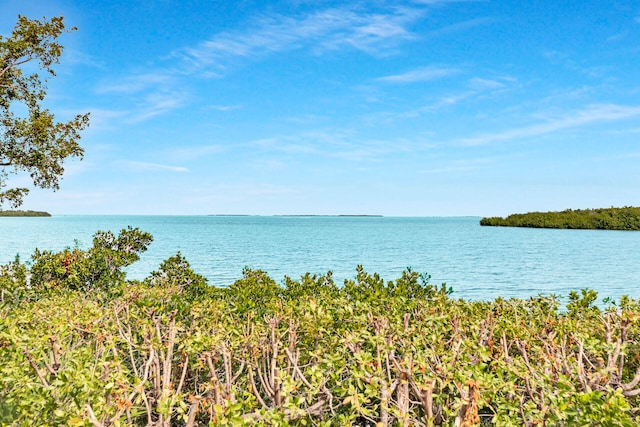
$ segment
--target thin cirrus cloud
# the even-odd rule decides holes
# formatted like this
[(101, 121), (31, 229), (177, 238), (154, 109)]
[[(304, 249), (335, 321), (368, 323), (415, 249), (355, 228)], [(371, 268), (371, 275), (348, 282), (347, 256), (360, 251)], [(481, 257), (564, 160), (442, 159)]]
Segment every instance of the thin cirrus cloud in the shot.
[[(120, 78), (116, 82), (100, 83), (96, 89), (97, 93), (103, 95), (115, 95), (114, 101), (118, 107), (116, 111), (101, 107), (99, 117), (103, 126), (107, 127), (115, 120), (120, 123), (136, 124), (177, 109), (185, 105), (185, 101), (188, 96), (185, 91), (180, 88), (179, 82), (175, 77), (163, 72), (151, 73), (137, 74)], [(121, 100), (123, 95), (127, 96), (126, 101)]]
[(443, 35), (461, 32), (468, 31), (476, 27), (495, 23), (497, 19), (490, 17), (482, 17), (480, 18), (476, 18), (459, 22), (437, 29), (433, 30), (430, 34), (432, 36), (441, 36)]
[(174, 92), (172, 93), (151, 93), (140, 102), (127, 120), (128, 123), (135, 124), (182, 107), (185, 103), (185, 95)]
[(505, 87), (505, 83), (501, 82), (497, 80), (480, 78), (473, 78), (468, 81), (468, 86), (476, 90), (487, 90), (500, 89)]
[(408, 140), (403, 138), (387, 139), (373, 139), (358, 135), (357, 131), (346, 129), (342, 130), (330, 129), (305, 132), (299, 134), (268, 138), (255, 141), (251, 145), (265, 153), (274, 154), (278, 153), (291, 161), (306, 156), (323, 157), (331, 159), (337, 159), (361, 163), (379, 162), (402, 153), (417, 152), (430, 149), (434, 146), (421, 138)]
[(145, 96), (143, 96), (134, 103), (130, 103), (123, 105), (121, 109), (117, 109), (95, 108), (91, 109), (91, 118), (92, 124), (91, 128), (108, 129), (116, 129), (124, 123), (130, 125), (135, 125), (155, 117), (180, 108), (186, 104), (186, 95), (176, 92), (155, 92), (151, 91)]
[(486, 0), (413, 0), (414, 4), (415, 3), (430, 5), (434, 6), (436, 5), (454, 3), (464, 3), (479, 2), (488, 1)]
[[(196, 73), (201, 77), (222, 77), (240, 61), (254, 61), (272, 54), (303, 49), (315, 54), (346, 49), (360, 50), (374, 56), (384, 56), (390, 54), (400, 43), (417, 37), (410, 27), (426, 14), (425, 6), (415, 5), (411, 7), (397, 7), (371, 12), (364, 12), (356, 7), (341, 7), (326, 9), (299, 16), (268, 15), (257, 18), (249, 30), (241, 29), (221, 32), (193, 47), (186, 47), (174, 52), (169, 56), (174, 59), (172, 68), (134, 74), (100, 84), (95, 91), (100, 94), (127, 95), (138, 96), (137, 104), (129, 106), (126, 123), (135, 124), (182, 107), (185, 90), (182, 94), (174, 97), (175, 87), (185, 83), (186, 76)], [(428, 68), (410, 72), (404, 75), (388, 76), (380, 80), (389, 83), (407, 83), (436, 78), (455, 73), (454, 69)], [(219, 111), (230, 111), (240, 107), (223, 105), (210, 107)]]
[(258, 19), (251, 31), (238, 31), (219, 33), (196, 47), (182, 49), (173, 54), (185, 60), (185, 65), (203, 67), (214, 66), (221, 70), (225, 70), (234, 59), (253, 59), (272, 53), (308, 48), (315, 53), (343, 48), (351, 48), (363, 51), (373, 55), (384, 54), (386, 50), (400, 42), (414, 37), (409, 26), (424, 14), (421, 10), (413, 8), (397, 8), (385, 13), (360, 13), (352, 8), (345, 7), (320, 11), (301, 17), (270, 16)]
[(426, 104), (419, 107), (403, 111), (388, 111), (376, 113), (367, 118), (368, 122), (373, 123), (378, 123), (383, 122), (390, 123), (398, 120), (411, 119), (415, 119), (427, 114), (432, 114), (444, 109), (450, 108), (455, 105), (491, 92), (503, 89), (507, 86), (494, 80), (471, 79), (468, 84), (469, 89), (456, 93), (447, 94)]
[(403, 84), (421, 82), (430, 81), (435, 79), (447, 77), (456, 74), (460, 73), (460, 69), (445, 67), (425, 67), (423, 68), (416, 69), (403, 73), (381, 77), (376, 80), (381, 82)]
[(205, 158), (219, 154), (225, 151), (225, 147), (221, 145), (214, 144), (210, 145), (206, 145), (183, 147), (169, 150), (168, 154), (173, 160), (187, 162)]
[[(379, 54), (402, 41), (414, 37), (408, 27), (424, 13), (418, 9), (398, 8), (384, 12), (360, 12), (352, 8), (345, 7), (318, 11), (304, 16), (290, 17), (279, 15), (264, 16), (256, 20), (250, 31), (242, 29), (220, 33), (194, 47), (187, 47), (175, 52), (171, 56), (174, 60), (171, 68), (131, 74), (101, 82), (95, 89), (97, 94), (118, 96), (127, 95), (135, 98), (135, 102), (123, 105), (121, 99), (117, 101), (122, 108), (118, 108), (126, 117), (125, 122), (131, 124), (139, 123), (182, 107), (189, 90), (177, 91), (177, 87), (186, 85), (185, 78), (195, 73), (202, 77), (221, 77), (239, 61), (251, 61), (274, 53), (290, 51), (304, 48), (316, 53), (347, 48), (362, 50), (374, 55)], [(242, 107), (237, 105), (212, 105), (212, 110), (229, 111)], [(109, 110), (103, 106), (102, 110)]]
[(210, 105), (205, 108), (212, 110), (224, 112), (230, 111), (237, 110), (242, 108), (242, 105), (238, 104), (236, 105)]
[(101, 84), (96, 88), (96, 92), (100, 94), (109, 93), (114, 93), (135, 94), (149, 89), (153, 89), (165, 87), (171, 87), (174, 82), (174, 77), (164, 72), (157, 72), (155, 73), (149, 73), (137, 74), (120, 78), (119, 78), (114, 82), (106, 82)]
[(183, 100), (167, 96), (162, 97), (156, 94), (151, 94), (141, 102), (135, 105), (126, 104), (122, 109), (92, 108), (88, 108), (91, 112), (91, 125), (86, 132), (97, 132), (105, 130), (114, 130), (118, 129), (124, 124), (131, 125), (135, 125), (155, 117), (179, 108), (184, 105)]
[(188, 195), (190, 203), (199, 204), (213, 201), (224, 202), (240, 202), (252, 197), (270, 198), (284, 195), (289, 197), (299, 195), (300, 191), (294, 187), (264, 183), (258, 184), (236, 184), (234, 185), (222, 184), (212, 187), (191, 189)]
[(150, 171), (161, 172), (166, 171), (171, 172), (184, 173), (189, 171), (189, 169), (184, 167), (154, 163), (128, 160), (121, 162), (122, 165), (130, 169), (137, 171)]
[(491, 134), (487, 134), (469, 138), (463, 138), (456, 141), (457, 144), (467, 146), (477, 146), (506, 141), (543, 135), (566, 129), (587, 125), (598, 122), (615, 121), (640, 116), (640, 106), (627, 106), (611, 104), (605, 104), (603, 105), (593, 105), (581, 110), (543, 123), (520, 127)]
[(479, 158), (477, 159), (469, 159), (454, 161), (450, 165), (438, 168), (434, 168), (421, 171), (422, 174), (432, 174), (453, 173), (475, 171), (475, 170), (484, 169), (495, 163), (498, 158)]

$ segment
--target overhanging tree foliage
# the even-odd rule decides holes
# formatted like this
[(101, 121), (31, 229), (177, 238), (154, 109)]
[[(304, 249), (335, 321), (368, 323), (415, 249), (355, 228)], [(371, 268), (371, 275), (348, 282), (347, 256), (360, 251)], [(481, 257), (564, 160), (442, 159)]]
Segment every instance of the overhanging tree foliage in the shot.
[[(67, 158), (82, 157), (84, 150), (78, 143), (80, 133), (89, 123), (89, 114), (78, 115), (68, 122), (56, 122), (54, 114), (42, 106), (46, 93), (46, 83), (48, 75), (56, 76), (52, 66), (58, 63), (64, 47), (57, 42), (60, 35), (75, 28), (65, 29), (63, 17), (54, 17), (49, 20), (32, 20), (20, 15), (18, 21), (10, 36), (6, 38), (0, 35), (0, 206), (7, 202), (16, 207), (22, 204), (24, 196), (29, 192), (28, 188), (20, 187), (10, 188), (7, 181), (10, 175), (28, 173), (36, 187), (58, 190), (59, 180), (64, 171), (63, 164)], [(30, 73), (30, 69), (38, 69), (46, 72), (44, 77), (35, 72)], [(38, 66), (33, 68), (32, 63)]]

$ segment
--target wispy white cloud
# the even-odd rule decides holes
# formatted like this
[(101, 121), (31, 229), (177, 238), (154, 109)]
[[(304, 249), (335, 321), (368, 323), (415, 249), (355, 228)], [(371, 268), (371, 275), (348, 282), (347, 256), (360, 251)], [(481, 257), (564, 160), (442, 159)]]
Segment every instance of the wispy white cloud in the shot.
[(167, 157), (177, 161), (185, 162), (203, 158), (220, 153), (224, 151), (224, 147), (220, 145), (207, 145), (183, 147), (174, 149), (168, 151)]
[[(114, 103), (123, 108), (111, 110), (104, 108), (92, 109), (92, 127), (96, 119), (99, 124), (108, 126), (116, 121), (119, 126), (123, 123), (136, 124), (180, 108), (185, 105), (189, 93), (184, 84), (178, 77), (167, 72), (160, 71), (115, 78), (110, 81), (103, 81), (94, 90), (109, 102), (107, 95), (115, 95)], [(96, 110), (98, 115), (93, 115)]]
[(602, 90), (602, 87), (587, 85), (583, 85), (579, 86), (575, 86), (563, 87), (549, 91), (544, 97), (543, 97), (536, 101), (540, 105), (562, 105), (569, 101), (570, 102), (584, 102), (583, 100), (587, 99), (591, 96), (597, 95), (598, 92)]
[(283, 196), (294, 197), (302, 192), (297, 187), (263, 183), (242, 183), (232, 185), (226, 184), (222, 184), (205, 188), (197, 188), (191, 189), (187, 197), (192, 203), (219, 202), (239, 202), (258, 198), (269, 199), (273, 197)]
[(399, 42), (411, 39), (416, 37), (409, 28), (411, 23), (423, 15), (420, 11), (413, 9), (401, 9), (392, 13), (363, 15), (353, 14), (351, 25), (323, 42), (322, 46), (333, 48), (345, 46), (364, 51), (372, 55), (384, 56)]
[(299, 124), (308, 125), (314, 124), (320, 122), (326, 122), (328, 118), (327, 116), (316, 114), (303, 114), (285, 118), (288, 122), (293, 123)]
[(617, 129), (608, 131), (607, 133), (613, 135), (627, 135), (631, 134), (635, 135), (636, 134), (640, 134), (640, 130), (639, 126), (634, 128), (624, 129)]
[(187, 168), (179, 166), (167, 165), (147, 162), (127, 160), (120, 162), (120, 164), (136, 171), (164, 171), (184, 173), (189, 171)]
[(91, 112), (90, 119), (91, 124), (85, 132), (91, 133), (98, 132), (105, 130), (112, 130), (121, 128), (123, 124), (130, 125), (137, 124), (182, 107), (186, 102), (186, 96), (181, 93), (158, 93), (150, 92), (149, 94), (135, 99), (128, 103), (123, 103), (122, 109), (111, 109), (100, 107), (90, 107), (86, 109)]
[(435, 30), (430, 33), (431, 36), (438, 36), (461, 32), (470, 30), (477, 27), (494, 23), (496, 21), (495, 18), (487, 17), (481, 17), (455, 23)]
[[(401, 6), (392, 6), (370, 10), (356, 5), (340, 6), (292, 16), (273, 14), (258, 16), (245, 27), (217, 33), (201, 43), (174, 51), (168, 55), (167, 67), (114, 78), (100, 83), (96, 88), (96, 93), (135, 96), (130, 102), (125, 115), (124, 123), (136, 124), (183, 107), (188, 96), (189, 77), (195, 75), (202, 78), (222, 77), (241, 62), (258, 60), (270, 55), (301, 50), (317, 55), (329, 52), (358, 50), (377, 57), (393, 54), (402, 43), (420, 37), (414, 31), (414, 27), (429, 11), (432, 6), (449, 2), (452, 0), (433, 0)], [(427, 67), (402, 74), (381, 77), (379, 81), (389, 83), (409, 83), (442, 78), (460, 71), (454, 68), (440, 67)], [(487, 20), (481, 19), (462, 22), (449, 31), (482, 24)], [(229, 111), (242, 107), (239, 105), (210, 105), (211, 110)]]
[(105, 81), (98, 85), (96, 89), (97, 93), (101, 94), (108, 93), (116, 93), (133, 94), (150, 89), (170, 87), (176, 78), (165, 72), (157, 72), (153, 73), (136, 74), (115, 79), (112, 81)]
[[(317, 55), (329, 52), (357, 50), (379, 57), (395, 53), (397, 48), (406, 41), (418, 38), (413, 27), (428, 13), (431, 6), (449, 2), (449, 0), (439, 0), (371, 10), (352, 5), (317, 10), (311, 13), (289, 16), (276, 14), (262, 15), (257, 17), (245, 27), (217, 33), (201, 43), (174, 51), (168, 55), (170, 66), (114, 78), (100, 83), (96, 88), (96, 93), (135, 96), (127, 109), (124, 122), (134, 124), (162, 115), (184, 106), (189, 86), (188, 78), (195, 74), (202, 78), (218, 78), (225, 75), (240, 62), (255, 61), (273, 54), (302, 50)], [(409, 83), (441, 78), (458, 72), (456, 68), (439, 67), (427, 67), (392, 76), (381, 77), (380, 81), (388, 83)], [(243, 107), (239, 105), (214, 105), (208, 107), (217, 111), (229, 111)], [(481, 19), (460, 23), (462, 27), (477, 25), (485, 21)]]
[(73, 49), (69, 49), (64, 51), (64, 59), (63, 61), (65, 64), (80, 65), (86, 66), (94, 68), (104, 68), (105, 66), (103, 61), (91, 55), (85, 53), (78, 50)]
[(223, 112), (236, 110), (242, 108), (242, 105), (209, 105), (207, 108), (212, 110), (221, 111)]
[(467, 172), (485, 168), (495, 163), (498, 158), (491, 158), (483, 158), (467, 159), (454, 161), (448, 165), (443, 167), (428, 169), (421, 171), (422, 174), (435, 174), (448, 173)]
[(239, 192), (245, 195), (252, 196), (265, 196), (284, 195), (291, 194), (297, 192), (292, 187), (279, 185), (267, 184), (257, 184), (253, 185), (245, 185), (241, 186), (235, 185), (225, 187), (228, 191)]
[(390, 145), (390, 141), (385, 141), (385, 143), (381, 144), (373, 142), (368, 142), (360, 146), (347, 147), (341, 150), (330, 153), (331, 157), (346, 160), (352, 162), (379, 162), (387, 158), (389, 154), (394, 152)]
[(459, 103), (470, 98), (471, 98), (478, 93), (475, 91), (466, 91), (456, 94), (446, 95), (439, 99), (415, 111), (414, 112), (415, 116), (418, 116), (424, 113), (428, 113), (435, 112), (442, 109)]
[(480, 135), (476, 137), (463, 138), (456, 141), (457, 144), (468, 146), (476, 146), (499, 142), (532, 137), (543, 135), (566, 129), (588, 125), (599, 122), (614, 121), (640, 116), (640, 106), (626, 106), (610, 104), (593, 105), (579, 111), (559, 117), (551, 118), (543, 123), (509, 129), (495, 133)]
[(359, 135), (356, 131), (347, 129), (322, 129), (252, 141), (251, 146), (263, 153), (278, 153), (289, 161), (294, 161), (305, 156), (311, 156), (318, 158), (340, 159), (355, 162), (369, 163), (383, 161), (391, 156), (432, 149), (434, 145), (420, 137), (410, 139), (400, 138), (377, 139)]
[(222, 70), (226, 69), (233, 60), (242, 59), (253, 59), (269, 54), (306, 48), (317, 53), (347, 47), (363, 51), (375, 55), (384, 55), (388, 49), (400, 42), (415, 37), (409, 27), (425, 13), (417, 8), (396, 8), (387, 12), (361, 12), (354, 8), (344, 7), (319, 11), (305, 16), (291, 17), (278, 15), (261, 17), (248, 29), (220, 33), (197, 46), (174, 52), (174, 56), (180, 57), (191, 67), (195, 66), (199, 68), (212, 66)]
[(455, 94), (448, 94), (424, 104), (418, 107), (401, 111), (382, 111), (374, 113), (364, 117), (364, 120), (370, 125), (376, 125), (382, 123), (392, 123), (399, 120), (411, 119), (415, 119), (424, 115), (433, 113), (448, 108), (476, 95), (476, 91), (467, 90), (463, 92)]
[(481, 2), (485, 2), (488, 0), (413, 0), (414, 3), (416, 3), (435, 6), (453, 3), (464, 3)]
[(497, 80), (480, 78), (473, 78), (469, 80), (468, 85), (472, 88), (479, 91), (486, 90), (500, 89), (505, 87), (505, 83)]
[[(55, 199), (62, 199), (65, 201), (72, 201), (76, 204), (83, 205), (99, 205), (105, 202), (103, 201), (113, 199), (115, 194), (111, 191), (74, 191), (63, 188), (55, 194)], [(63, 202), (60, 206), (64, 206)]]
[(447, 67), (439, 67), (431, 66), (412, 70), (404, 73), (381, 77), (376, 80), (389, 83), (411, 83), (428, 81), (449, 76), (451, 75), (460, 73), (459, 69)]
[(104, 130), (111, 130), (117, 128), (117, 124), (121, 123), (123, 119), (127, 118), (128, 113), (127, 111), (94, 107), (90, 107), (86, 110), (90, 111), (90, 126), (83, 132), (88, 133), (92, 133)]
[(263, 138), (251, 142), (250, 145), (259, 149), (271, 152), (279, 152), (289, 155), (312, 154), (319, 154), (317, 139), (309, 136), (303, 137), (300, 135), (287, 135), (281, 136)]
[(450, 93), (429, 101), (419, 107), (402, 111), (390, 111), (382, 112), (371, 115), (367, 120), (372, 123), (389, 122), (406, 119), (414, 119), (427, 114), (432, 114), (480, 96), (487, 96), (493, 92), (507, 89), (507, 85), (496, 81), (489, 80), (479, 81), (473, 80), (469, 82), (470, 89), (464, 90), (457, 93)]
[(606, 40), (608, 42), (615, 42), (619, 41), (624, 40), (629, 36), (630, 32), (628, 30), (620, 32), (610, 35), (612, 36), (607, 37)]
[(107, 190), (96, 186), (92, 187), (90, 191), (70, 189), (68, 185), (63, 185), (59, 191), (54, 192), (37, 189), (31, 193), (26, 202), (35, 209), (40, 209), (39, 206), (55, 215), (62, 214), (77, 214), (82, 213), (86, 209), (93, 212), (108, 213), (123, 199), (123, 194), (117, 189), (112, 188)]
[(597, 66), (589, 65), (584, 65), (584, 62), (576, 59), (575, 54), (567, 54), (569, 53), (555, 50), (551, 50), (543, 53), (543, 56), (549, 60), (552, 64), (561, 66), (569, 70), (580, 73), (591, 78), (606, 78), (609, 76), (612, 65), (601, 65)]
[(185, 104), (186, 98), (185, 94), (176, 92), (169, 93), (161, 92), (152, 92), (138, 102), (135, 106), (135, 110), (127, 117), (126, 122), (134, 124), (150, 119), (181, 107)]
[(274, 158), (261, 157), (249, 162), (248, 166), (256, 170), (269, 171), (283, 171), (287, 169), (289, 165), (284, 159)]

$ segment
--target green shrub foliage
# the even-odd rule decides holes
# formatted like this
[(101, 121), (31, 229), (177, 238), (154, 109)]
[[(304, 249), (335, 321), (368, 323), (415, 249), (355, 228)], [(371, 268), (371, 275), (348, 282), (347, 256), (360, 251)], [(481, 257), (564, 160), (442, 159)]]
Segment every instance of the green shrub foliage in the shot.
[(50, 217), (51, 215), (50, 213), (42, 211), (24, 210), (0, 210), (0, 217)]
[(480, 224), (484, 226), (501, 226), (543, 228), (578, 229), (636, 230), (640, 230), (640, 207), (629, 207), (617, 208), (613, 208), (578, 210), (567, 210), (559, 212), (534, 212), (522, 214), (512, 214), (505, 218), (496, 217), (482, 218)]
[(488, 301), (453, 300), (450, 288), (428, 284), (429, 277), (408, 270), (396, 281), (387, 281), (358, 267), (354, 278), (337, 287), (330, 272), (320, 276), (307, 274), (296, 280), (286, 277), (280, 285), (262, 271), (245, 270), (242, 278), (226, 288), (210, 288), (179, 253), (166, 261), (144, 281), (128, 281), (122, 269), (137, 259), (151, 241), (151, 236), (134, 228), (116, 235), (98, 232), (92, 248), (37, 253), (30, 267), (17, 260), (0, 268), (0, 425), (33, 426), (216, 426), (220, 425), (317, 426), (480, 426), (571, 426), (575, 425), (634, 426), (638, 424), (640, 385), (640, 304), (628, 298), (599, 305), (594, 291), (572, 292), (564, 308), (554, 296)]
[(151, 235), (138, 229), (129, 228), (122, 230), (117, 237), (111, 232), (98, 231), (95, 235), (93, 241), (93, 247), (86, 251), (78, 249), (66, 249), (62, 252), (36, 251), (33, 257), (34, 264), (31, 270), (29, 287), (36, 291), (65, 290), (80, 290), (85, 291), (118, 289), (125, 278), (125, 274), (122, 268), (126, 267), (139, 259), (139, 254), (145, 251), (152, 240)]

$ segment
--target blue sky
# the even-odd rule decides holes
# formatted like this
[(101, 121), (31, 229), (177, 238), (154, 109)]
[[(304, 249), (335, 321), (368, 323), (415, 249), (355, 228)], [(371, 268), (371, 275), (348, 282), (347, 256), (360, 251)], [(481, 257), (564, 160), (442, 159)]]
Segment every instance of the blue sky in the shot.
[(640, 205), (640, 5), (635, 1), (550, 1), (546, 2), (425, 0), (348, 2), (295, 0), (267, 2), (245, 1), (4, 0), (0, 5), (0, 33), (9, 34), (19, 13), (34, 18), (64, 15), (67, 24), (79, 30), (63, 37), (66, 48), (55, 78), (50, 80), (47, 104), (62, 121), (76, 113), (91, 112), (91, 126), (83, 133), (84, 161), (69, 162), (59, 192), (32, 190), (23, 207), (63, 214), (371, 214), (410, 216), (455, 215), (499, 215), (536, 210)]

